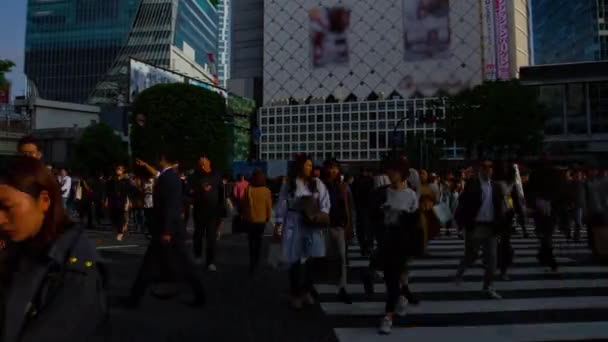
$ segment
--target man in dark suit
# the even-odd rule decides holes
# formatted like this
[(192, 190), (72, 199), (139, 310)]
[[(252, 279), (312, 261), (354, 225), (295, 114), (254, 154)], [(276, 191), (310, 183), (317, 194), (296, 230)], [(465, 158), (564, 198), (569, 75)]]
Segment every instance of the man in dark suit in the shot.
[(492, 180), (493, 168), (492, 161), (485, 159), (480, 162), (478, 177), (474, 177), (467, 181), (464, 190), (459, 199), (459, 204), (456, 214), (457, 223), (466, 230), (465, 241), (465, 255), (458, 268), (455, 281), (459, 284), (466, 269), (474, 263), (478, 256), (480, 248), (484, 247), (484, 263), (486, 267), (484, 276), (483, 293), (492, 299), (501, 299), (501, 297), (492, 287), (494, 274), (496, 269), (497, 239), (505, 211), (504, 195), (500, 186)]
[(174, 168), (176, 161), (170, 152), (162, 152), (159, 164), (161, 171), (158, 176), (153, 195), (154, 201), (154, 225), (151, 232), (152, 238), (136, 280), (133, 286), (128, 306), (136, 307), (144, 293), (152, 274), (160, 273), (163, 279), (168, 276), (173, 280), (177, 279), (174, 270), (180, 270), (183, 277), (191, 284), (194, 294), (193, 306), (203, 306), (205, 299), (202, 281), (196, 270), (193, 258), (185, 242), (187, 235), (182, 219), (183, 209), (182, 181)]

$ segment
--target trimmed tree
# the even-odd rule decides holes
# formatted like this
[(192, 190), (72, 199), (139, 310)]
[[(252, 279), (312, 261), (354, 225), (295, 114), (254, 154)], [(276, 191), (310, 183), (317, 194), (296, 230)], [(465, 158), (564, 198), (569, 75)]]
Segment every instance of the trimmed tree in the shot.
[(545, 107), (539, 102), (537, 94), (532, 88), (523, 86), (516, 80), (512, 81), (502, 81), (486, 82), (471, 89), (464, 90), (456, 95), (448, 97), (445, 103), (446, 109), (446, 116), (442, 124), (446, 138), (455, 140), (466, 148), (467, 158), (473, 158), (483, 155), (490, 155), (497, 158), (535, 154), (542, 148)]
[(129, 158), (126, 144), (122, 140), (120, 136), (109, 126), (103, 123), (98, 123), (87, 127), (76, 143), (74, 151), (74, 157), (72, 161), (72, 168), (88, 176), (92, 176), (99, 172), (110, 173), (117, 163), (127, 163)]
[(151, 163), (158, 159), (158, 152), (164, 148), (168, 148), (175, 152), (182, 166), (189, 168), (193, 167), (201, 152), (206, 153), (216, 168), (224, 168), (228, 162), (230, 149), (229, 140), (229, 126), (225, 124), (226, 108), (225, 99), (217, 93), (189, 84), (176, 83), (157, 85), (146, 90), (139, 95), (133, 107), (133, 114), (131, 118), (131, 145), (133, 156)]

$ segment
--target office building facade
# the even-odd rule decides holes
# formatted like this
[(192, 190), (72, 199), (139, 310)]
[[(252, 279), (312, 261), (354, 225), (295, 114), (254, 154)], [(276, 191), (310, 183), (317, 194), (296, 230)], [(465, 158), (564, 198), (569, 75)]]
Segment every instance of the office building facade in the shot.
[[(404, 0), (400, 1), (382, 0), (371, 2), (365, 0), (333, 1), (321, 4), (312, 0), (301, 0), (285, 3), (278, 0), (266, 0), (264, 30), (264, 107), (260, 109), (259, 124), (261, 130), (260, 155), (265, 160), (289, 160), (294, 153), (307, 152), (319, 159), (333, 157), (349, 162), (377, 161), (392, 148), (393, 143), (404, 144), (403, 137), (411, 134), (420, 135), (434, 144), (449, 144), (437, 137), (437, 122), (444, 116), (444, 108), (440, 103), (442, 97), (477, 85), (486, 79), (509, 79), (515, 77), (520, 66), (528, 64), (527, 2), (522, 0), (446, 0), (436, 1)], [(450, 143), (444, 157), (455, 160), (462, 151)]]
[(576, 1), (564, 0), (532, 0), (531, 4), (533, 39), (533, 46), (534, 64), (538, 65), (595, 61), (607, 59), (608, 27), (605, 21), (605, 0), (580, 0)]
[(79, 103), (118, 104), (125, 101), (128, 84), (128, 61), (131, 57), (166, 68), (187, 68), (191, 76), (208, 80), (212, 71), (208, 54), (217, 54), (218, 26), (218, 15), (216, 7), (208, 0), (108, 0), (104, 1), (71, 0), (58, 2), (28, 1), (25, 73), (36, 90), (36, 95), (51, 100)]
[(231, 24), (231, 41), (230, 78), (228, 82), (228, 89), (233, 92), (241, 96), (256, 100), (256, 105), (261, 106), (263, 101), (264, 52), (264, 0), (230, 0), (231, 4), (232, 18), (238, 18), (238, 20), (233, 20)]

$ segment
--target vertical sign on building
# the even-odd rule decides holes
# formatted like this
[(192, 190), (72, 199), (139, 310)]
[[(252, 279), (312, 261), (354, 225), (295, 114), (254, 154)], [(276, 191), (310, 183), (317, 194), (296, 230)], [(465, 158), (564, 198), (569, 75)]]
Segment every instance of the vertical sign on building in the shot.
[(511, 78), (510, 71), (510, 66), (509, 31), (507, 5), (507, 0), (496, 0), (496, 8), (495, 6), (496, 13), (497, 43), (498, 78), (501, 80), (507, 80)]
[(8, 82), (7, 82), (3, 84), (0, 84), (0, 104), (8, 104), (10, 101), (10, 86)]
[(497, 48), (496, 47), (496, 31), (494, 3), (495, 0), (483, 0), (482, 12), (483, 22), (483, 37), (484, 61), (484, 80), (496, 80), (497, 76), (496, 57)]

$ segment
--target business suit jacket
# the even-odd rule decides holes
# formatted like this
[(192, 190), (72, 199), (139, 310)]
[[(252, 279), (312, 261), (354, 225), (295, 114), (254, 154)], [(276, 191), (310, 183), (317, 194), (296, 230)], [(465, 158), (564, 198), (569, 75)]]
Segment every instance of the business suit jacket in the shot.
[(155, 222), (156, 226), (153, 233), (157, 239), (164, 234), (169, 234), (175, 239), (181, 239), (185, 238), (185, 229), (182, 218), (183, 208), (183, 188), (181, 180), (173, 168), (170, 168), (163, 172), (159, 177), (155, 186), (153, 197), (154, 202)]
[[(482, 195), (481, 182), (478, 176), (467, 182), (463, 191), (459, 198), (459, 204), (456, 213), (456, 220), (461, 227), (465, 227), (465, 229), (470, 229), (474, 227), (475, 221), (482, 204)], [(494, 221), (492, 222), (496, 227), (500, 227), (504, 220), (505, 209), (504, 200), (504, 195), (500, 186), (497, 182), (491, 181), (492, 191), (492, 200), (494, 208)]]

